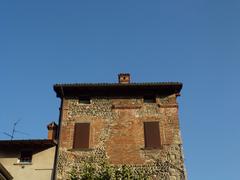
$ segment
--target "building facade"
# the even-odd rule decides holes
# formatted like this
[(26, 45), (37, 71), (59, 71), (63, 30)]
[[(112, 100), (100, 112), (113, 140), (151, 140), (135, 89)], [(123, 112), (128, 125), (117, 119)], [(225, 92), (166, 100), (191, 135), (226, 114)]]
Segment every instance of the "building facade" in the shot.
[(10, 179), (19, 180), (27, 180), (25, 179), (34, 180), (54, 180), (54, 163), (56, 148), (55, 133), (56, 135), (57, 125), (54, 123), (50, 123), (48, 126), (48, 139), (41, 139), (19, 140), (0, 140), (0, 179), (7, 180), (12, 180)]
[(58, 98), (61, 98), (60, 117), (60, 127), (57, 158), (57, 168), (56, 175), (57, 179), (67, 179), (73, 167), (76, 167), (85, 157), (105, 155), (110, 164), (118, 166), (126, 164), (136, 168), (138, 167), (150, 172), (149, 176), (156, 179), (185, 180), (186, 178), (179, 125), (178, 107), (177, 98), (180, 94), (182, 84), (177, 82), (133, 83), (130, 82), (130, 74), (119, 74), (118, 79), (118, 83), (75, 84), (57, 84), (53, 86)]

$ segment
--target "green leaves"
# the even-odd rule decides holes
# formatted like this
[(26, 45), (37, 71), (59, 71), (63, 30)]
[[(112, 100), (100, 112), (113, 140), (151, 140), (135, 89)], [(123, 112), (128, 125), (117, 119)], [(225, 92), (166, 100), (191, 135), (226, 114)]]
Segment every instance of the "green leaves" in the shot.
[(127, 180), (131, 179), (135, 180), (142, 179), (148, 179), (146, 175), (145, 176), (143, 172), (139, 172), (139, 170), (134, 169), (134, 167), (128, 165), (116, 166), (111, 165), (105, 162), (100, 164), (100, 165), (93, 162), (87, 163), (89, 162), (84, 162), (80, 168), (73, 167), (71, 171), (69, 173), (69, 179), (72, 180)]
[(177, 174), (183, 178), (180, 179), (184, 179), (184, 172), (176, 166), (167, 161), (156, 160), (156, 161), (150, 164), (140, 165), (113, 165), (109, 163), (109, 159), (106, 154), (104, 149), (96, 149), (90, 153), (83, 156), (77, 156), (79, 155), (74, 156), (74, 162), (71, 164), (74, 166), (70, 167), (68, 174), (68, 180), (142, 180), (155, 179), (168, 180), (171, 175), (170, 169), (177, 171), (176, 175)]

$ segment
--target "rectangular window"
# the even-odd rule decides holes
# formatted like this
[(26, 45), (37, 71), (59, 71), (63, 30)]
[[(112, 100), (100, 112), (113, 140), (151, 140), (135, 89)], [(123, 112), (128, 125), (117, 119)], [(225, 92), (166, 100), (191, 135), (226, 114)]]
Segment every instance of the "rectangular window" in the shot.
[(32, 152), (30, 151), (22, 151), (20, 157), (20, 163), (31, 163), (32, 159)]
[(145, 96), (144, 99), (144, 103), (156, 103), (156, 97), (154, 96)]
[(160, 148), (161, 145), (160, 140), (160, 139), (159, 122), (144, 122), (144, 136), (145, 144), (145, 148), (151, 148), (155, 149)]
[(73, 147), (74, 149), (85, 148), (89, 148), (89, 144), (90, 128), (90, 123), (76, 123), (75, 125), (74, 138)]
[(79, 99), (79, 103), (82, 104), (91, 104), (91, 101), (89, 97), (80, 97)]

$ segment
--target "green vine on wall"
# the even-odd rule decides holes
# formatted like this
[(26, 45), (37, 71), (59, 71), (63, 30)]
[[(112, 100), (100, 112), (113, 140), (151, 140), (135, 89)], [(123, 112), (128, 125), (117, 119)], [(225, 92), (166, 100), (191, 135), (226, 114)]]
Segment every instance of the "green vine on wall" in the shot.
[[(72, 162), (68, 164), (60, 164), (64, 162), (62, 161), (59, 165), (58, 163), (58, 168), (59, 172), (63, 172), (65, 167), (68, 169), (65, 175), (64, 174), (64, 179), (75, 180), (126, 180), (131, 179), (135, 180), (142, 179), (144, 180), (153, 179), (169, 180), (171, 175), (170, 171), (177, 171), (181, 180), (184, 180), (184, 171), (172, 164), (168, 161), (163, 162), (160, 160), (156, 160), (154, 163), (145, 165), (111, 165), (109, 162), (104, 149), (98, 148), (93, 151), (87, 156), (80, 156), (76, 154), (72, 156)], [(63, 158), (65, 163), (69, 161), (69, 157), (60, 157)]]

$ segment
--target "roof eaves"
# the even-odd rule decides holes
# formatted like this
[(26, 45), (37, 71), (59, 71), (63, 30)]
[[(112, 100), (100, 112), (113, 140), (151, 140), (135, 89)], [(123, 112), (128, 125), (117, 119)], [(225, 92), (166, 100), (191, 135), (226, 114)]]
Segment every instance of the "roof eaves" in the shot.
[(42, 145), (46, 145), (55, 146), (56, 144), (57, 143), (53, 140), (45, 139), (21, 139), (19, 140), (0, 140), (0, 144), (10, 145), (19, 144), (31, 144), (38, 145), (36, 144)]
[(76, 87), (81, 86), (79, 87), (84, 86), (145, 86), (160, 85), (160, 86), (163, 85), (163, 86), (166, 85), (182, 85), (182, 83), (180, 82), (145, 82), (141, 83), (131, 83), (127, 84), (115, 83), (69, 83), (55, 84), (54, 87)]
[[(96, 93), (100, 93), (106, 92), (105, 90), (111, 91), (114, 92), (119, 92), (121, 91), (117, 88), (124, 88), (125, 90), (129, 88), (133, 91), (137, 91), (141, 89), (143, 91), (149, 91), (150, 89), (154, 90), (152, 89), (164, 90), (165, 92), (169, 91), (179, 93), (181, 90), (183, 85), (179, 82), (145, 82), (141, 83), (131, 83), (127, 84), (115, 83), (75, 83), (55, 84), (53, 88), (56, 93), (57, 97), (66, 97), (67, 95), (65, 90), (68, 90), (68, 96), (69, 94), (69, 90), (77, 90), (86, 91), (85, 93), (91, 89), (92, 94), (94, 90)], [(97, 88), (98, 89), (93, 89), (93, 88)]]

